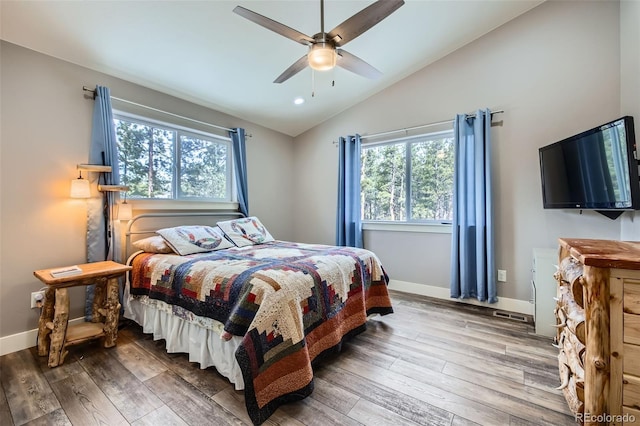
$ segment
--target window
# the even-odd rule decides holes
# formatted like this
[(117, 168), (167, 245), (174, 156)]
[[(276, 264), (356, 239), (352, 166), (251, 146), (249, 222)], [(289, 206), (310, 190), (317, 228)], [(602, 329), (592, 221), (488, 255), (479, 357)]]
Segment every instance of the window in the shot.
[(230, 141), (225, 138), (168, 124), (149, 121), (135, 117), (116, 113), (114, 119), (118, 149), (118, 159), (121, 184), (129, 186), (128, 197), (142, 199), (206, 200), (211, 201), (231, 201), (231, 171), (232, 167), (231, 158), (232, 153)]
[(454, 146), (452, 130), (390, 141), (367, 144), (363, 144), (361, 152), (362, 166), (361, 174), (362, 208), (362, 219), (366, 221), (421, 222), (448, 222), (452, 220)]

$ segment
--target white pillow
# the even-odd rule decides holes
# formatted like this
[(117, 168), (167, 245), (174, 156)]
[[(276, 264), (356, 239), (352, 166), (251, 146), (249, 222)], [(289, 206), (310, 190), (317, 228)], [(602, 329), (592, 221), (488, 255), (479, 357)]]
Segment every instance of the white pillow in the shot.
[(167, 244), (163, 237), (159, 235), (152, 236), (132, 242), (132, 246), (140, 250), (150, 253), (162, 253), (160, 254), (174, 253), (173, 249)]
[(219, 222), (217, 224), (227, 237), (230, 240), (238, 247), (242, 247), (246, 246), (274, 241), (274, 239), (256, 216), (227, 221)]
[(195, 226), (181, 226), (170, 228), (159, 229), (157, 233), (161, 235), (172, 249), (177, 253), (181, 255), (186, 255), (195, 253), (208, 252), (228, 248), (233, 246), (224, 236), (220, 229), (207, 226), (193, 225)]

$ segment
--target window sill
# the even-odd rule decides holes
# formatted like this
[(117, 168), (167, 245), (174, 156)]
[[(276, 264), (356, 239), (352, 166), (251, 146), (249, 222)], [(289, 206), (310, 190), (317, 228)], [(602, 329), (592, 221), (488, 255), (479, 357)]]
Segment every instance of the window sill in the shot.
[(452, 226), (451, 224), (433, 223), (404, 223), (382, 222), (363, 222), (362, 225), (363, 230), (368, 231), (383, 231), (402, 232), (425, 233), (439, 233), (450, 234)]

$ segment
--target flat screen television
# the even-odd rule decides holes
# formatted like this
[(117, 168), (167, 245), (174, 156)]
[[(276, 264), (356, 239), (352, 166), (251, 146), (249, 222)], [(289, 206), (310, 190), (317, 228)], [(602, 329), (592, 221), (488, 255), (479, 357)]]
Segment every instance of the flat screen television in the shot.
[(618, 217), (624, 210), (640, 210), (640, 184), (638, 174), (638, 162), (636, 158), (634, 126), (633, 117), (626, 116), (594, 128), (539, 149), (539, 154), (542, 186), (543, 204), (544, 209), (589, 209), (598, 211), (612, 218)]

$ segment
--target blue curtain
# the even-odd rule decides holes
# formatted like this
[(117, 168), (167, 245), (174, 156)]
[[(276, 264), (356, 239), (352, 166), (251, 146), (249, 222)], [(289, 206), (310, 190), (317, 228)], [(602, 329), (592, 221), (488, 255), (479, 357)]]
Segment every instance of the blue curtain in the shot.
[(228, 133), (232, 141), (233, 156), (238, 200), (240, 212), (247, 216), (249, 215), (248, 196), (247, 166), (246, 162), (245, 131), (243, 128), (235, 128)]
[[(103, 184), (115, 185), (119, 184), (118, 154), (115, 129), (113, 121), (110, 92), (107, 87), (97, 86), (95, 92), (93, 119), (89, 160), (89, 164), (108, 165), (112, 166), (112, 173), (92, 173), (90, 177), (94, 180), (92, 188), (96, 188), (98, 183)], [(87, 262), (94, 262), (107, 260), (122, 261), (121, 254), (120, 241), (114, 209), (117, 192), (94, 193), (88, 201), (87, 244)], [(91, 311), (94, 294), (94, 285), (87, 286), (85, 306), (85, 318), (91, 321)]]
[(363, 247), (361, 215), (361, 204), (360, 200), (361, 194), (360, 180), (361, 168), (361, 143), (360, 134), (339, 139), (338, 147), (339, 151), (338, 199), (336, 234), (336, 245), (340, 246)]
[(454, 171), (454, 190), (452, 235), (451, 298), (476, 298), (480, 301), (497, 302), (493, 220), (492, 211), (490, 128), (491, 128), (491, 113), (489, 109), (477, 111), (475, 117), (458, 114), (454, 121), (455, 148)]

